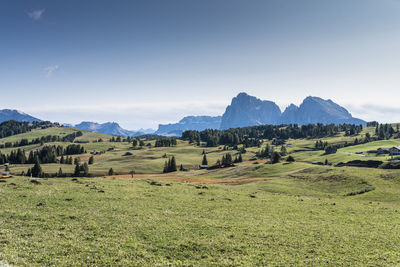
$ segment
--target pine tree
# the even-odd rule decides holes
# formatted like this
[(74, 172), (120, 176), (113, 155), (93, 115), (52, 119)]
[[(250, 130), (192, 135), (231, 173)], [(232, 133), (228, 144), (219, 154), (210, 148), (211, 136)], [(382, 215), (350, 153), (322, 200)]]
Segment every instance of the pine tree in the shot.
[(88, 164), (91, 165), (94, 163), (94, 158), (92, 155), (89, 159)]
[(178, 171), (177, 170), (175, 158), (173, 155), (170, 162), (170, 172)]
[(273, 152), (272, 155), (272, 163), (274, 164), (279, 162), (281, 157), (281, 155), (277, 152)]
[(80, 176), (80, 167), (78, 163), (75, 163), (75, 168), (73, 176), (78, 177)]
[(33, 177), (43, 177), (43, 173), (42, 169), (40, 165), (39, 159), (40, 158), (36, 157), (34, 166), (33, 167), (31, 170), (31, 173)]
[(166, 160), (165, 162), (163, 170), (163, 173), (167, 173), (168, 171), (168, 163)]
[(89, 172), (89, 168), (87, 163), (86, 162), (82, 165), (83, 175), (84, 176), (88, 176)]
[(114, 171), (113, 168), (110, 168), (108, 172), (109, 177), (110, 176), (114, 175)]
[(207, 159), (206, 154), (203, 154), (202, 166), (203, 165), (208, 165), (208, 163)]

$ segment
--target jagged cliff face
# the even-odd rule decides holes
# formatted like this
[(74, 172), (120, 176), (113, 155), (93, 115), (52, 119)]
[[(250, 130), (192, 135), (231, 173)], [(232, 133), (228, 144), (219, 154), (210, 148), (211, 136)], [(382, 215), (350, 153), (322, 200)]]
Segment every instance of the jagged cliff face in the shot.
[(305, 98), (301, 105), (298, 107), (292, 104), (283, 112), (281, 122), (287, 124), (292, 123), (292, 124), (296, 123), (301, 125), (313, 123), (317, 123), (330, 124), (330, 123), (337, 124), (347, 123), (352, 124), (365, 124), (365, 121), (355, 118), (344, 108), (330, 100), (325, 100), (318, 97), (310, 97)]
[(178, 123), (170, 124), (160, 124), (157, 131), (155, 132), (156, 134), (173, 135), (181, 135), (183, 131), (188, 130), (196, 130), (201, 131), (207, 129), (219, 129), (221, 122), (221, 116), (211, 117), (213, 116), (188, 116), (181, 119)]
[(1, 110), (0, 111), (0, 123), (6, 121), (12, 120), (19, 121), (26, 121), (30, 123), (31, 123), (34, 121), (38, 121), (40, 122), (41, 120), (29, 115), (24, 113), (17, 110), (5, 109)]
[(281, 112), (280, 108), (272, 101), (261, 100), (255, 97), (249, 95), (245, 93), (240, 93), (238, 96), (233, 98), (231, 104), (227, 107), (225, 112), (222, 117), (220, 129), (225, 129), (257, 125), (268, 124), (279, 124), (280, 120)]
[(114, 122), (109, 122), (101, 124), (93, 122), (81, 122), (81, 123), (74, 126), (74, 128), (77, 128), (82, 130), (91, 131), (107, 134), (112, 135), (123, 136), (127, 137), (128, 136), (135, 136), (136, 132), (131, 131), (121, 128), (119, 124)]
[(187, 116), (177, 123), (164, 125), (160, 124), (156, 133), (163, 135), (180, 135), (183, 131), (188, 130), (221, 129), (225, 129), (250, 126), (266, 124), (297, 124), (301, 125), (313, 123), (333, 124), (341, 124), (345, 123), (354, 124), (365, 124), (365, 121), (355, 118), (344, 108), (330, 100), (325, 100), (318, 97), (306, 97), (299, 107), (293, 104), (287, 107), (283, 113), (277, 105), (271, 101), (261, 100), (245, 93), (241, 93), (232, 99), (231, 104), (227, 107), (225, 112), (222, 117), (198, 116)]

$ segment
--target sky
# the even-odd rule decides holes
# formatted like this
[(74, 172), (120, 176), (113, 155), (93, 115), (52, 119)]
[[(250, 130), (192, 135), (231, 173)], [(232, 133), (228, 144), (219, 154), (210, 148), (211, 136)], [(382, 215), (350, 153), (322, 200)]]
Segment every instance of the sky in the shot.
[(311, 95), (329, 99), (345, 107), (356, 117), (383, 122), (400, 122), (399, 90), (400, 78), (400, 0), (208, 0), (195, 1), (191, 0), (67, 0), (1, 0), (0, 5), (0, 76), (1, 108), (17, 109), (46, 120), (75, 124), (84, 121), (116, 121), (126, 129), (157, 128), (157, 124), (175, 122), (188, 115), (221, 115), (233, 97), (242, 92), (275, 102), (283, 109), (291, 103), (300, 104), (304, 98)]

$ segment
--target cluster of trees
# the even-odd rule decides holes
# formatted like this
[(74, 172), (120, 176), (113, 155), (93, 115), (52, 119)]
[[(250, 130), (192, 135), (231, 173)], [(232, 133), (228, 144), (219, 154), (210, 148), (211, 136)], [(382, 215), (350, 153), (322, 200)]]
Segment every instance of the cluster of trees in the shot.
[(85, 152), (84, 147), (76, 144), (70, 144), (65, 149), (61, 146), (43, 146), (40, 150), (32, 151), (31, 150), (27, 158), (25, 151), (20, 149), (11, 151), (9, 155), (5, 155), (0, 152), (0, 164), (10, 163), (13, 164), (33, 164), (36, 162), (36, 158), (40, 163), (56, 163), (58, 162), (57, 158), (61, 155), (60, 164), (72, 164), (72, 157), (68, 157), (64, 160), (64, 155), (70, 155), (81, 154)]
[(169, 158), (167, 162), (166, 160), (165, 163), (163, 170), (163, 173), (173, 172), (177, 171), (176, 162), (175, 157), (173, 156)]
[[(268, 144), (264, 147), (266, 148), (261, 148), (256, 154), (257, 157), (260, 158), (269, 158), (273, 164), (276, 163), (280, 162), (280, 161), (282, 157), (288, 155), (286, 146), (282, 145), (279, 152), (274, 150), (274, 147), (273, 147)], [(294, 161), (294, 158), (291, 156), (288, 157), (289, 160), (287, 161)]]
[(133, 139), (132, 141), (132, 145), (133, 147), (137, 147), (139, 145), (141, 147), (145, 145), (144, 141), (139, 139)]
[(28, 122), (20, 122), (13, 120), (9, 120), (11, 121), (6, 121), (1, 123), (0, 126), (0, 138), (3, 138), (14, 135), (28, 132), (34, 129), (40, 128), (45, 129), (43, 128), (54, 127), (59, 127), (61, 126), (57, 123), (52, 123), (47, 121), (43, 122), (34, 122), (31, 124)]
[(345, 136), (357, 135), (358, 134), (362, 131), (363, 128), (362, 125), (350, 125), (345, 131)]
[(174, 138), (163, 138), (157, 139), (155, 143), (155, 147), (168, 147), (175, 146), (177, 145), (177, 141), (176, 138), (172, 137)]
[(40, 144), (43, 145), (44, 143), (55, 142), (73, 142), (75, 138), (76, 137), (81, 136), (83, 135), (81, 131), (80, 131), (68, 135), (63, 137), (57, 136), (58, 135), (53, 135), (41, 136), (43, 137), (33, 139), (30, 141), (26, 138), (24, 138), (20, 140), (13, 143), (11, 142), (7, 142), (3, 144), (0, 144), (0, 149), (5, 148), (19, 147), (36, 144)]
[(375, 132), (375, 134), (379, 140), (386, 140), (391, 138), (395, 132), (399, 132), (399, 127), (397, 124), (396, 131), (395, 131), (391, 125), (392, 124), (378, 124), (380, 125), (376, 125)]
[[(44, 172), (43, 171), (41, 167), (39, 158), (37, 156), (34, 160), (34, 165), (33, 167), (28, 169), (26, 173), (26, 176), (30, 176), (39, 178), (48, 177), (65, 177), (69, 176), (68, 174), (64, 173), (63, 172), (61, 167), (58, 172), (54, 174), (48, 174)], [(73, 172), (72, 176), (77, 177), (86, 177), (90, 176), (88, 164), (86, 162), (80, 165), (78, 160), (77, 162), (76, 160), (74, 174)]]
[(40, 165), (39, 159), (37, 158), (36, 157), (33, 167), (28, 169), (26, 174), (27, 176), (31, 176), (41, 178), (46, 176), (46, 175), (43, 171)]
[(328, 142), (327, 141), (323, 142), (322, 140), (317, 140), (315, 144), (315, 149), (318, 150), (323, 150), (328, 146)]
[(359, 126), (348, 124), (337, 125), (331, 124), (327, 125), (321, 124), (312, 124), (304, 125), (290, 124), (288, 125), (266, 125), (237, 128), (225, 130), (215, 130), (209, 129), (202, 131), (189, 130), (182, 133), (182, 139), (190, 142), (199, 144), (203, 142), (209, 147), (221, 145), (225, 145), (234, 146), (239, 144), (243, 144), (247, 147), (260, 145), (263, 139), (271, 140), (275, 139), (284, 141), (290, 138), (296, 139), (301, 138), (319, 138), (333, 136), (344, 131), (356, 133), (362, 131), (362, 125), (357, 125)]
[(60, 137), (58, 136), (53, 135), (49, 135), (47, 136), (43, 136), (40, 138), (32, 139), (30, 142), (28, 139), (24, 138), (20, 140), (13, 143), (11, 142), (7, 142), (3, 144), (0, 144), (0, 149), (3, 148), (20, 147), (35, 144), (44, 144), (44, 143), (60, 141)]
[(69, 144), (65, 149), (63, 154), (68, 155), (82, 154), (86, 152), (85, 151), (84, 147), (78, 144)]
[(88, 163), (79, 164), (79, 162), (78, 160), (75, 164), (75, 167), (73, 175), (75, 177), (85, 177), (89, 176), (89, 168)]
[(116, 136), (115, 138), (114, 136), (108, 141), (113, 142), (126, 142), (130, 143), (134, 141), (134, 140), (139, 141), (139, 139), (134, 137), (128, 137), (124, 138), (120, 136)]
[(82, 136), (84, 134), (80, 131), (76, 131), (78, 132), (74, 132), (63, 137), (62, 137), (61, 141), (64, 142), (74, 142), (75, 138)]

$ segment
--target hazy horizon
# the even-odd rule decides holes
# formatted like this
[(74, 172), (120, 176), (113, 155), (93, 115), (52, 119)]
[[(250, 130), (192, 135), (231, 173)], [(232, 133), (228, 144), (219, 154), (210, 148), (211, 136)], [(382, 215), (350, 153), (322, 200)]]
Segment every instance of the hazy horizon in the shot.
[(304, 98), (310, 95), (332, 100), (348, 109), (353, 116), (367, 121), (400, 122), (400, 109), (396, 101), (400, 94), (398, 87), (400, 80), (398, 73), (400, 36), (400, 2), (396, 0), (361, 0), (328, 2), (315, 0), (295, 1), (180, 1), (119, 1), (118, 5), (110, 1), (73, 1), (29, 0), (15, 1), (0, 1), (0, 23), (0, 34), (5, 37), (0, 50), (0, 62), (2, 101), (1, 108), (17, 109), (42, 119), (74, 124), (84, 121), (106, 122), (113, 121), (128, 129), (156, 128), (159, 123), (173, 123), (188, 115), (221, 115), (234, 96), (243, 91), (260, 99), (275, 101), (282, 110), (291, 103), (299, 105)]

